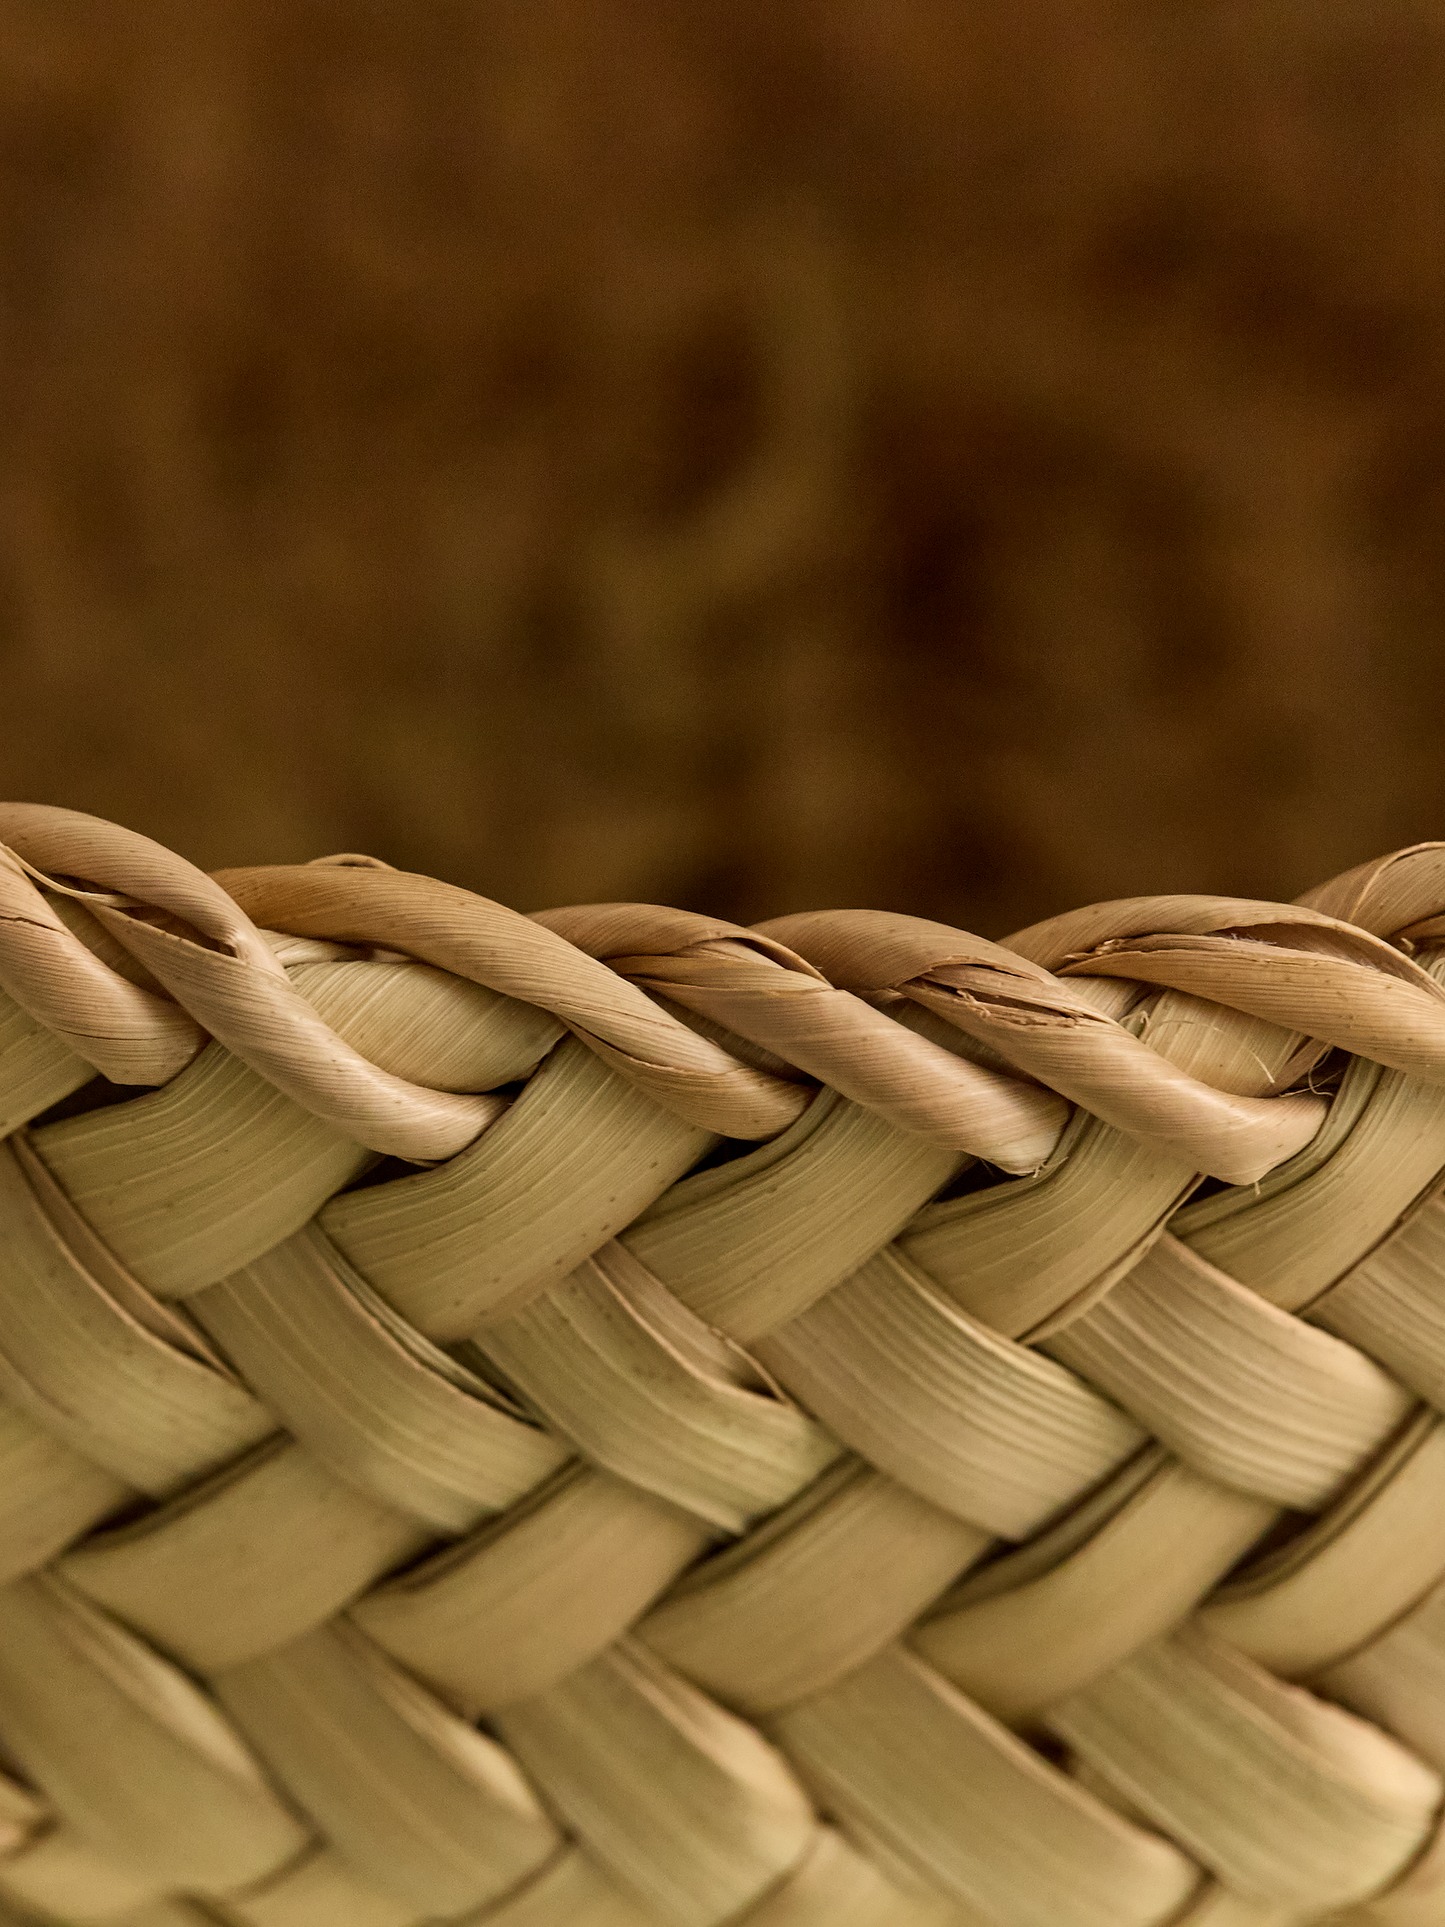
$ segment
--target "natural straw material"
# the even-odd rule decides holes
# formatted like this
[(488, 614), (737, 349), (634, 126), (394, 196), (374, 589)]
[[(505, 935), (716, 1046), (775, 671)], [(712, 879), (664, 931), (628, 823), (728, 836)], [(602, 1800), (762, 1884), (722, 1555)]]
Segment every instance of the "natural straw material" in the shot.
[(207, 876), (150, 841), (74, 812), (10, 804), (0, 816), (0, 1919), (158, 1927), (1182, 1927), (1445, 1922), (1445, 844), (1400, 851), (1287, 906), (1182, 895), (1103, 904), (998, 944), (891, 913), (809, 913), (750, 930), (658, 906), (600, 905), (530, 917), (361, 856)]

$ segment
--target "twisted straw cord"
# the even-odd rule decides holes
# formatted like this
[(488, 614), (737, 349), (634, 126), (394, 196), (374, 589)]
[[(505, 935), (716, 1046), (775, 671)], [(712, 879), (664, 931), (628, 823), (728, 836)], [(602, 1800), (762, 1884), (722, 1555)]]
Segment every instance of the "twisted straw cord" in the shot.
[(946, 1146), (988, 1157), (1010, 1172), (1037, 1168), (1056, 1140), (1067, 1113), (1050, 1093), (1021, 1086), (914, 1034), (826, 978), (796, 953), (747, 930), (684, 912), (649, 905), (603, 905), (548, 911), (536, 919), (631, 982), (672, 999), (797, 1066), (897, 1125)]
[[(1306, 906), (1280, 906), (1233, 899), (1172, 897), (1127, 900), (1095, 907), (1030, 928), (1005, 947), (959, 941), (946, 927), (867, 911), (812, 913), (769, 921), (759, 932), (791, 944), (832, 979), (873, 995), (889, 991), (921, 1003), (1111, 1123), (1145, 1139), (1171, 1139), (1205, 1171), (1236, 1183), (1252, 1182), (1313, 1137), (1322, 1113), (1306, 1099), (1230, 1099), (1176, 1070), (1042, 968), (1045, 957), (1068, 977), (1110, 977), (1161, 984), (1261, 1018), (1436, 1084), (1445, 1084), (1445, 991), (1418, 964), (1375, 934)], [(1425, 932), (1422, 908), (1445, 899), (1445, 867), (1435, 846), (1421, 846), (1408, 902), (1395, 889), (1387, 917), (1400, 908)], [(1372, 901), (1363, 882), (1352, 893), (1367, 909)]]
[(267, 926), (307, 937), (323, 931), (343, 941), (388, 945), (497, 991), (552, 1011), (597, 1054), (666, 1108), (708, 1130), (745, 1138), (770, 1136), (798, 1116), (810, 1094), (795, 1083), (741, 1062), (716, 1043), (697, 1034), (533, 920), (457, 887), (411, 873), (321, 864), (220, 871), (215, 878), (250, 915)]
[(1039, 923), (1010, 937), (1009, 948), (1070, 975), (1108, 976), (1165, 984), (1264, 1018), (1435, 1084), (1445, 1083), (1445, 991), (1404, 952), (1445, 935), (1445, 843), (1425, 843), (1395, 852), (1326, 883), (1288, 906), (1212, 897), (1151, 897), (1108, 902)]
[(0, 987), (37, 1021), (98, 1070), (118, 1083), (162, 1084), (178, 1073), (205, 1046), (205, 1031), (182, 1008), (117, 974), (88, 949), (48, 904), (22, 866), (7, 853), (0, 859)]
[[(527, 920), (434, 880), (392, 872), (335, 872), (309, 867), (222, 873), (221, 880), (264, 923), (304, 935), (352, 930), (551, 1010), (607, 1061), (667, 1108), (728, 1136), (771, 1136), (797, 1115), (806, 1097), (796, 1086), (739, 1063), (717, 1045), (688, 1029), (617, 971), (604, 969), (558, 922), (559, 912)], [(1017, 1172), (1038, 1168), (1056, 1143), (1067, 1113), (1055, 1095), (958, 1059), (924, 1039), (912, 1037), (843, 993), (836, 993), (805, 964), (777, 949), (761, 961), (767, 1000), (792, 994), (796, 1021), (778, 1026), (774, 1041), (785, 1064), (841, 1080), (839, 1087), (908, 1128)], [(771, 1051), (768, 1024), (736, 1022), (728, 1028)], [(844, 1049), (829, 1049), (826, 1033), (838, 1034), (840, 1004)], [(771, 1099), (767, 1115), (755, 1099), (761, 1091)]]
[[(93, 818), (44, 806), (0, 805), (0, 839), (34, 872), (103, 886), (83, 893), (86, 907), (200, 1027), (190, 1056), (208, 1032), (282, 1091), (372, 1149), (422, 1161), (449, 1156), (471, 1141), (498, 1114), (495, 1099), (422, 1089), (379, 1068), (339, 1037), (296, 990), (255, 925), (206, 874), (150, 839)], [(75, 939), (52, 954), (67, 1005), (79, 1004), (94, 981), (93, 957), (79, 969)], [(133, 1035), (152, 1026), (158, 1000), (140, 991), (123, 1011)], [(202, 942), (145, 920), (157, 909), (199, 934)], [(71, 1028), (66, 1041), (82, 1041)]]
[[(20, 860), (2, 873), (11, 914), (0, 927), (0, 978), (27, 1010), (119, 1081), (163, 1081), (191, 1059), (209, 1032), (287, 1095), (373, 1149), (425, 1162), (449, 1156), (469, 1142), (497, 1113), (491, 1100), (428, 1090), (379, 1069), (335, 1034), (293, 988), (247, 911), (217, 882), (149, 839), (79, 813), (32, 805), (0, 805), (0, 836)], [(412, 954), (434, 958), (464, 976), (545, 1006), (555, 1005), (595, 1050), (667, 1105), (703, 1125), (746, 1137), (772, 1135), (795, 1118), (809, 1094), (793, 1083), (743, 1065), (527, 919), (433, 880), (345, 867), (290, 871), (287, 897), (325, 906), (322, 920), (348, 928), (359, 896), (377, 927), (363, 942), (381, 941), (398, 895)], [(78, 879), (102, 889), (79, 892), (90, 912), (177, 1002), (167, 1003), (109, 970), (61, 922), (23, 872), (22, 864), (46, 879)], [(180, 923), (180, 931), (149, 920), (157, 909)], [(304, 934), (305, 913), (290, 918), (294, 934)]]
[[(633, 989), (665, 996), (873, 1109), (898, 1126), (1021, 1172), (1041, 1164), (1064, 1121), (1054, 1091), (1146, 1142), (1169, 1143), (1207, 1175), (1249, 1183), (1303, 1147), (1324, 1115), (1316, 1099), (1224, 1093), (1181, 1071), (1035, 959), (1047, 955), (1067, 976), (1128, 977), (1198, 994), (1434, 1081), (1445, 1079), (1445, 992), (1381, 937), (1317, 910), (1208, 898), (1134, 899), (1049, 921), (1001, 947), (936, 924), (871, 912), (810, 913), (752, 930), (654, 906), (587, 906), (528, 919), (437, 881), (349, 863), (230, 872), (211, 879), (150, 840), (77, 813), (30, 805), (0, 805), (0, 835), (32, 871), (104, 886), (85, 895), (89, 910), (181, 1007), (109, 971), (63, 924), (16, 863), (1, 874), (0, 978), (42, 1022), (118, 1071), (174, 1074), (210, 1032), (289, 1095), (370, 1147), (422, 1161), (450, 1155), (482, 1130), (495, 1111), (477, 1098), (423, 1090), (374, 1066), (333, 1032), (288, 983), (252, 918), (301, 936), (392, 946), (551, 1011), (665, 1107), (732, 1137), (772, 1136), (796, 1115), (806, 1094), (784, 1078), (743, 1063)], [(1361, 912), (1380, 901), (1419, 925), (1439, 903), (1441, 860), (1435, 846), (1423, 846), (1331, 887)], [(1047, 1088), (1029, 1088), (907, 1029), (875, 1005), (903, 1000), (932, 1012)], [(200, 935), (202, 942), (150, 919), (158, 909)]]
[[(549, 912), (546, 921), (623, 974), (804, 1065), (827, 1083), (909, 1129), (927, 1128), (941, 1106), (921, 1075), (941, 1054), (916, 1052), (914, 1035), (863, 998), (911, 998), (1084, 1108), (1144, 1141), (1169, 1143), (1204, 1172), (1234, 1182), (1250, 1182), (1309, 1142), (1323, 1120), (1323, 1105), (1308, 1096), (1260, 1099), (1220, 1092), (1177, 1068), (1049, 973), (984, 940), (939, 925), (875, 912), (837, 912), (781, 919), (752, 931), (653, 906), (608, 905)], [(786, 977), (768, 964), (768, 955), (793, 965)], [(797, 959), (817, 967), (803, 975)]]

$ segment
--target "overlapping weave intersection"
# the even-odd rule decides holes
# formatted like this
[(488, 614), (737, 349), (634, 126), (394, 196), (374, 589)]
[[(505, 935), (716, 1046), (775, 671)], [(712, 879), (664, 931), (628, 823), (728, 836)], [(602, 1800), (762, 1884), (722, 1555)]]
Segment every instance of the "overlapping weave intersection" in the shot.
[(361, 857), (208, 876), (144, 838), (63, 810), (9, 804), (0, 825), (0, 1919), (158, 1927), (1222, 1927), (1445, 1922), (1445, 844), (1397, 852), (1286, 906), (1179, 895), (1095, 906), (994, 945), (939, 925), (867, 911), (797, 915), (751, 931), (655, 906), (594, 906), (530, 917)]

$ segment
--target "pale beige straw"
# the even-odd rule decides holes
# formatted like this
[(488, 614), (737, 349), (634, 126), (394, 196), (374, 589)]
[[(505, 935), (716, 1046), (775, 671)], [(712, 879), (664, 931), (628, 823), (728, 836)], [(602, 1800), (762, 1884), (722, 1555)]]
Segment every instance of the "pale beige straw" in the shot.
[(364, 856), (207, 876), (149, 839), (59, 808), (0, 807), (0, 1927), (1287, 1927), (1445, 1924), (1445, 847), (1426, 843), (1339, 877), (1294, 906), (1179, 895), (1095, 905), (994, 944), (932, 922), (863, 911), (799, 914), (753, 930), (655, 905), (603, 904), (528, 916)]

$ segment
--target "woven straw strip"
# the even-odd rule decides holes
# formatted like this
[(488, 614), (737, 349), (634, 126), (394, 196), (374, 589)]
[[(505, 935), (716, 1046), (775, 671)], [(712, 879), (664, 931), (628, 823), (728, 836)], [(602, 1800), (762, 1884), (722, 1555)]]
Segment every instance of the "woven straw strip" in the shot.
[(1445, 845), (1419, 845), (1332, 881), (1295, 906), (1176, 896), (1093, 906), (994, 944), (932, 923), (863, 911), (786, 917), (756, 931), (654, 906), (596, 905), (529, 917), (361, 856), (208, 877), (153, 842), (74, 812), (6, 804), (0, 826), (0, 1923), (181, 1927), (1265, 1927), (1445, 1922)]

